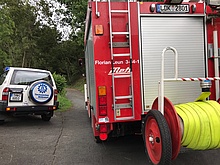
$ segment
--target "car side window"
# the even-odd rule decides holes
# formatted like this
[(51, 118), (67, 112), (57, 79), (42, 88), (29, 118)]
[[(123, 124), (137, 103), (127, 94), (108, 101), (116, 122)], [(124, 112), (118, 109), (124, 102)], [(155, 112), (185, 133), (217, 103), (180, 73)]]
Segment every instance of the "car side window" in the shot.
[(8, 72), (6, 72), (2, 74), (0, 78), (0, 84), (1, 86), (4, 81)]

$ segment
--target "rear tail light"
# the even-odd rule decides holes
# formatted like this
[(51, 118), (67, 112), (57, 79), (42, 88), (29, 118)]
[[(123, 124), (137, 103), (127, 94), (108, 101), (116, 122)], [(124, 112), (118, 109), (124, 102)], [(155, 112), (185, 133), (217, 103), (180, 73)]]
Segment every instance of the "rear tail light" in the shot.
[(6, 111), (16, 111), (18, 109), (14, 107), (8, 107), (7, 106)]
[(48, 107), (48, 110), (56, 110), (58, 108), (55, 106), (51, 106), (53, 107)]
[(9, 90), (10, 89), (6, 87), (6, 88), (3, 89), (2, 96), (2, 101), (8, 101)]
[(106, 116), (107, 114), (107, 97), (106, 86), (99, 86), (98, 88), (98, 92), (99, 104), (98, 102), (99, 106), (99, 115), (102, 116)]
[(107, 125), (105, 124), (101, 124), (100, 127), (100, 133), (106, 133), (107, 131)]
[(106, 116), (107, 114), (107, 107), (105, 106), (99, 106), (99, 115), (102, 116)]
[(57, 101), (58, 90), (56, 88), (54, 91), (54, 101)]
[(107, 103), (107, 96), (99, 96), (99, 105), (101, 106), (102, 105), (106, 105)]

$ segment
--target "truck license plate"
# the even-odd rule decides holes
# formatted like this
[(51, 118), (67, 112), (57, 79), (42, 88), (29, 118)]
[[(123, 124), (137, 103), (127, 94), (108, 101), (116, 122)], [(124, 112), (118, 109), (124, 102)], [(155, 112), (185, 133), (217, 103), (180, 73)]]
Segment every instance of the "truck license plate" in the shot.
[(189, 5), (187, 4), (176, 5), (162, 4), (158, 4), (156, 7), (156, 12), (159, 13), (189, 13)]
[(20, 93), (11, 93), (10, 96), (10, 101), (22, 101), (22, 94)]

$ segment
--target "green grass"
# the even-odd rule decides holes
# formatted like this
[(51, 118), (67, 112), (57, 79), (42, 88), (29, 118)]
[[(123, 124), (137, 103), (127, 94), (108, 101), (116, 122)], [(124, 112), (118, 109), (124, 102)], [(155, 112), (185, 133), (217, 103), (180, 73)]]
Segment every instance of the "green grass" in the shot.
[[(72, 107), (72, 103), (66, 96), (66, 91), (63, 92), (59, 94), (58, 93), (59, 109), (56, 111), (63, 112), (71, 108)], [(71, 85), (69, 88), (73, 88), (78, 90), (82, 92), (84, 91), (84, 87), (85, 81), (86, 83), (85, 77), (83, 77), (81, 78), (74, 83), (72, 87)]]
[(59, 108), (60, 109), (56, 110), (62, 112), (67, 110), (71, 108), (72, 107), (72, 103), (66, 96), (66, 94), (61, 93), (63, 94), (58, 94)]
[(85, 77), (83, 77), (79, 79), (73, 84), (73, 88), (78, 90), (82, 92), (84, 91), (84, 85), (86, 82), (86, 81)]

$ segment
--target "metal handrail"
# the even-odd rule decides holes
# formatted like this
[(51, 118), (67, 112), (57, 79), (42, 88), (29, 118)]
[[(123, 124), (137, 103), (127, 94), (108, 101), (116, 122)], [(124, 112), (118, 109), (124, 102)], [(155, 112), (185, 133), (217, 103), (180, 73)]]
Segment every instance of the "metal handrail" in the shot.
[(96, 16), (99, 17), (100, 17), (100, 12), (98, 10), (98, 0), (94, 0), (96, 1)]
[[(167, 47), (163, 49), (161, 63), (161, 80), (159, 81), (159, 85), (158, 104), (158, 108), (160, 112), (164, 115), (164, 82), (171, 82), (175, 81), (179, 82), (184, 81), (190, 81), (195, 82), (208, 80), (211, 81), (217, 81), (217, 83), (220, 79), (220, 77), (210, 77), (200, 78), (202, 77), (194, 78), (190, 77), (186, 78), (178, 78), (178, 55), (177, 50), (173, 47)], [(175, 58), (175, 74), (174, 78), (164, 78), (164, 60), (165, 52), (167, 51), (170, 50), (174, 52)]]
[(159, 94), (158, 98), (159, 98), (158, 104), (158, 108), (160, 112), (164, 115), (164, 79), (165, 81), (164, 76), (164, 60), (165, 52), (169, 50), (173, 51), (175, 56), (175, 74), (174, 79), (177, 80), (178, 78), (178, 55), (177, 50), (173, 47), (168, 47), (164, 48), (162, 52), (161, 71), (161, 79), (159, 83), (160, 84), (159, 87)]

